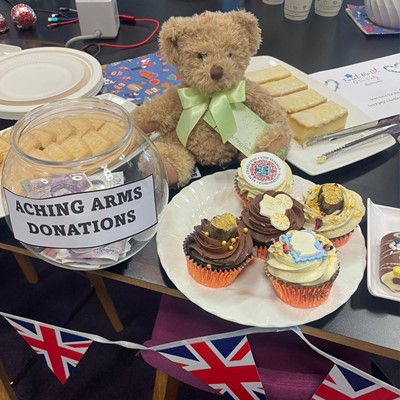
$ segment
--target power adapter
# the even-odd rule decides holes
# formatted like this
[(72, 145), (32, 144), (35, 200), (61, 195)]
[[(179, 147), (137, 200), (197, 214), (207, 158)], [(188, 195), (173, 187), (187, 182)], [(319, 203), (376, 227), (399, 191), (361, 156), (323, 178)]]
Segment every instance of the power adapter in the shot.
[(118, 34), (120, 23), (119, 14), (116, 0), (76, 0), (76, 5), (81, 33), (82, 36), (91, 35), (97, 32), (100, 32), (99, 37), (104, 38), (115, 38)]

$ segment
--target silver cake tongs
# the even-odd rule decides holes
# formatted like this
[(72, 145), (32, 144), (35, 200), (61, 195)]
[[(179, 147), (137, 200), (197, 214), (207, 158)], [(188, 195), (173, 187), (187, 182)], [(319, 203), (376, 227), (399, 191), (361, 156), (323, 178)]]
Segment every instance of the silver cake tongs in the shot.
[(332, 157), (340, 153), (345, 150), (354, 146), (368, 141), (379, 136), (383, 135), (387, 135), (398, 136), (400, 133), (400, 124), (395, 124), (397, 125), (392, 125), (384, 129), (380, 129), (373, 133), (354, 140), (346, 143), (345, 144), (327, 152), (317, 157), (317, 163), (323, 163)]
[(361, 132), (365, 132), (383, 127), (399, 124), (400, 122), (400, 113), (389, 117), (377, 120), (372, 121), (336, 132), (330, 134), (319, 136), (313, 137), (309, 139), (305, 142), (304, 147), (319, 143), (326, 141), (330, 142), (335, 140), (341, 138), (353, 135)]

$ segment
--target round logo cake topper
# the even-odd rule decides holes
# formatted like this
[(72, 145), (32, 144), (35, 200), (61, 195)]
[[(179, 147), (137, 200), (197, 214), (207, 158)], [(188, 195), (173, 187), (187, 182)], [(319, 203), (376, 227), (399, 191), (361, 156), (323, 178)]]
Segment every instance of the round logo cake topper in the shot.
[(243, 175), (248, 184), (263, 190), (273, 190), (279, 187), (285, 180), (287, 172), (284, 162), (272, 153), (264, 152), (260, 152), (252, 155), (245, 159), (242, 169)]

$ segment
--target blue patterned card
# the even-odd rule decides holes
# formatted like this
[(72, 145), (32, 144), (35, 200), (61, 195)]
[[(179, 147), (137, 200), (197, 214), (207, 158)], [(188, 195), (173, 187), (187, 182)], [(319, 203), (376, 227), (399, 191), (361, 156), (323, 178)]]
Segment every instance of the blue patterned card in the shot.
[(161, 93), (169, 87), (180, 83), (180, 77), (175, 68), (165, 62), (160, 51), (133, 59), (125, 60), (105, 65), (103, 65), (103, 70), (104, 84), (100, 94), (110, 93), (126, 99), (136, 104), (140, 104), (149, 100), (156, 95)]
[(381, 26), (375, 24), (370, 20), (369, 20), (364, 6), (359, 6), (347, 4), (346, 12), (353, 20), (363, 33), (370, 35), (398, 34), (400, 34), (400, 29), (385, 28)]

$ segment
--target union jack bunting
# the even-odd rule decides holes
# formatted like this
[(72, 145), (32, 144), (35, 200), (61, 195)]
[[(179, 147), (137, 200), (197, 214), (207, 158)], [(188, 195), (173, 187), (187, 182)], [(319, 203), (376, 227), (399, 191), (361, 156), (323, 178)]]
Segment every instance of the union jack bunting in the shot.
[(247, 336), (238, 336), (212, 340), (201, 339), (201, 341), (182, 344), (172, 348), (157, 350), (164, 356), (216, 390), (219, 393), (229, 399), (246, 400), (251, 399), (262, 400), (266, 400), (265, 394), (251, 351)]
[(36, 321), (29, 322), (25, 320), (21, 320), (16, 318), (5, 317), (8, 321), (31, 347), (39, 355), (44, 358), (48, 366), (62, 383), (64, 384), (72, 371), (78, 364), (93, 341), (86, 337), (81, 336), (65, 331), (60, 328), (43, 324)]
[(382, 386), (341, 366), (335, 365), (317, 390), (311, 400), (348, 400), (352, 399), (363, 400), (393, 400), (400, 399), (400, 395), (394, 391), (392, 391)]

